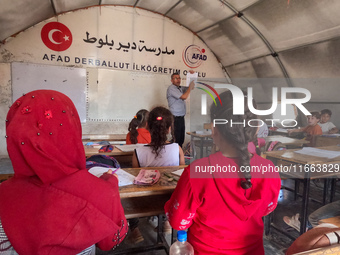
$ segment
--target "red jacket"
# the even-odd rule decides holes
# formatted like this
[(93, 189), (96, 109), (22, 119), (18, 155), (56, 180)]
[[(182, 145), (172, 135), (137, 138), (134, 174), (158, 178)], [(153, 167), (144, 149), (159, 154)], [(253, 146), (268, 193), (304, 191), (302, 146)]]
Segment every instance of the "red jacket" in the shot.
[[(264, 255), (263, 240), (263, 226), (262, 217), (270, 213), (276, 208), (281, 182), (278, 173), (267, 174), (257, 173), (252, 173), (252, 188), (245, 190), (240, 186), (240, 182), (239, 173), (218, 174), (202, 173), (197, 173), (198, 169), (204, 170), (208, 166), (231, 167), (238, 170), (237, 159), (225, 158), (220, 151), (214, 154), (196, 161), (185, 169), (172, 196), (165, 206), (165, 211), (173, 228), (180, 230), (189, 228), (188, 233), (188, 240), (193, 246), (195, 250), (195, 254), (250, 254), (255, 255), (259, 254)], [(272, 162), (254, 154), (251, 160), (251, 166), (259, 166), (274, 167)]]

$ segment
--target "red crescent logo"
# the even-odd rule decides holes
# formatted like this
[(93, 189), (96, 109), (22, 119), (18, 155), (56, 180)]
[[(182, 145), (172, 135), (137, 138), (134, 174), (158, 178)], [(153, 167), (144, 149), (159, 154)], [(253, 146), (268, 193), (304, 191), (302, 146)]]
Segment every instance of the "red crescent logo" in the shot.
[(50, 49), (54, 51), (62, 51), (66, 50), (71, 46), (72, 42), (72, 34), (70, 30), (64, 24), (57, 22), (51, 22), (44, 25), (44, 26), (41, 31), (41, 38), (44, 44)]

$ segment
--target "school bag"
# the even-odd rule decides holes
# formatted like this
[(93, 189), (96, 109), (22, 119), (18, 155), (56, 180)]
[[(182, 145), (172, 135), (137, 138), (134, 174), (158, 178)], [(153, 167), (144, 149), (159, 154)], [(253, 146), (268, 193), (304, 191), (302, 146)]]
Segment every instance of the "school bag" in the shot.
[(268, 142), (265, 146), (265, 151), (273, 151), (286, 150), (286, 146), (280, 142), (278, 141), (270, 141), (272, 142)]
[(99, 154), (97, 155), (93, 155), (86, 159), (86, 168), (87, 170), (93, 167), (97, 166), (109, 168), (120, 168), (120, 165), (118, 161), (113, 157), (107, 155), (103, 155)]

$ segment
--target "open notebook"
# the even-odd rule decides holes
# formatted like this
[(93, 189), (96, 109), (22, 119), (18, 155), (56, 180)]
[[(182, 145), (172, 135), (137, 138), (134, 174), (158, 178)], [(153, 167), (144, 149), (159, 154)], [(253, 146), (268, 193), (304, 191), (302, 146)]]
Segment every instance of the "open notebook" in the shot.
[(132, 185), (135, 178), (136, 177), (132, 175), (121, 169), (112, 168), (98, 167), (93, 167), (89, 169), (89, 173), (90, 173), (98, 177), (99, 177), (110, 169), (115, 173), (118, 175), (119, 184), (117, 185), (121, 186)]

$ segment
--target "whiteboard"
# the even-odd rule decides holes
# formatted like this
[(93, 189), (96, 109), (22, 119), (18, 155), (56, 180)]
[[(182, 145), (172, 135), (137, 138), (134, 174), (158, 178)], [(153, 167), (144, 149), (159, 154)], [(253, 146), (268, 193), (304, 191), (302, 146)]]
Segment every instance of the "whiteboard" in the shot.
[(12, 65), (12, 98), (13, 102), (19, 98), (24, 94), (34, 90), (43, 89), (49, 89), (61, 92), (68, 96), (74, 103), (79, 115), (81, 122), (86, 122), (86, 88), (87, 84), (86, 77), (86, 69), (80, 68), (67, 67), (47, 65), (43, 65), (13, 62)]
[(166, 91), (171, 82), (171, 74), (157, 74), (140, 72), (102, 69), (96, 69), (88, 69), (88, 120), (93, 121), (108, 121), (129, 122), (140, 109), (146, 109), (150, 111), (154, 106), (162, 106), (167, 107)]

